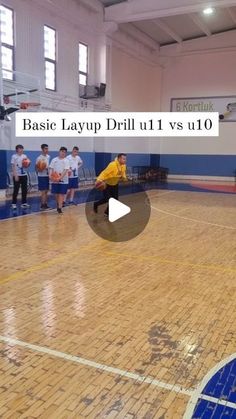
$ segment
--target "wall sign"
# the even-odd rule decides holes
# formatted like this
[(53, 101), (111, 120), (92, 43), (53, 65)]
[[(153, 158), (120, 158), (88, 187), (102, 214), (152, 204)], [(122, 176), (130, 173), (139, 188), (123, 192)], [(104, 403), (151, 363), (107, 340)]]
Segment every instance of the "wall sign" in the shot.
[(219, 118), (221, 122), (236, 122), (236, 96), (217, 96), (213, 97), (199, 97), (177, 98), (172, 98), (171, 101), (170, 110), (173, 112), (219, 112)]

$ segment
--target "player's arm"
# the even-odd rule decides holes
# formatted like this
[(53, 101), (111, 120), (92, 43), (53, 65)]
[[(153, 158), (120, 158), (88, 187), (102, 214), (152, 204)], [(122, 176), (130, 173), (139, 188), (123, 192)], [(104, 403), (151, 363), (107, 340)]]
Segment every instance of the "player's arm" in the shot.
[(97, 181), (105, 181), (113, 177), (114, 177), (114, 164), (112, 161), (99, 175), (97, 178)]
[(83, 164), (83, 160), (79, 157), (78, 166), (78, 170), (81, 168)]
[(122, 172), (122, 181), (128, 181), (128, 179), (126, 173), (126, 166), (125, 166), (123, 171)]
[(37, 157), (35, 164), (35, 171), (38, 172), (38, 169), (37, 164), (39, 160), (39, 157)]
[(16, 165), (14, 158), (12, 156), (11, 163), (11, 164), (13, 176), (17, 182), (19, 179), (17, 172)]
[(54, 164), (53, 160), (52, 160), (48, 168), (49, 176), (50, 177), (54, 171)]
[(64, 170), (63, 171), (60, 176), (61, 180), (67, 175), (70, 168), (70, 163), (68, 159), (66, 159), (65, 166)]

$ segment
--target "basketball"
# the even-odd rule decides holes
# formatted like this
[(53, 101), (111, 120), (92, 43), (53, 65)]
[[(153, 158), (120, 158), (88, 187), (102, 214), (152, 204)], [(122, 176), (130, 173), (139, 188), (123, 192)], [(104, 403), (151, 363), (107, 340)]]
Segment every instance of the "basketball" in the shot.
[(30, 166), (31, 162), (28, 158), (24, 158), (22, 161), (22, 167), (24, 168), (28, 168)]
[(51, 181), (54, 183), (58, 183), (60, 180), (60, 174), (54, 171), (50, 176)]
[(102, 191), (106, 189), (106, 183), (102, 181), (101, 182), (100, 180), (95, 183), (95, 188), (100, 191)]
[(44, 160), (43, 159), (39, 160), (36, 164), (36, 167), (38, 172), (41, 172), (45, 170), (47, 166), (47, 162)]

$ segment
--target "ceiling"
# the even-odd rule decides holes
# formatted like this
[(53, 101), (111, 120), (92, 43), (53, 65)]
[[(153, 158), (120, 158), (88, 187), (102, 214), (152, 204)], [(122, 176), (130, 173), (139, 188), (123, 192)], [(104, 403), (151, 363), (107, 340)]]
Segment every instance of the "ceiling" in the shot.
[[(148, 0), (140, 2), (142, 0), (100, 0), (103, 4), (105, 8), (105, 19), (108, 21), (114, 21), (119, 25), (119, 29), (130, 34), (134, 37), (136, 33), (138, 39), (143, 36), (147, 44), (150, 39), (150, 45), (153, 45), (153, 41), (161, 47), (167, 45), (204, 37), (208, 38), (215, 34), (225, 33), (229, 31), (236, 30), (236, 1), (225, 1), (220, 3), (220, 0), (216, 0), (220, 6), (214, 8), (214, 13), (210, 15), (203, 15), (203, 5), (202, 0), (194, 2), (199, 5), (202, 4), (196, 11), (194, 3), (189, 7), (185, 7), (186, 13), (181, 14), (176, 7), (177, 2), (183, 9), (184, 0), (176, 0), (172, 2), (167, 0), (168, 6), (163, 14), (163, 9), (159, 9), (159, 4), (161, 4), (161, 0), (155, 0), (155, 3), (152, 2), (152, 8), (148, 9), (148, 4), (153, 0)], [(157, 17), (159, 11), (161, 11), (160, 17)], [(142, 7), (142, 13), (139, 12)], [(148, 19), (144, 17), (148, 15)]]

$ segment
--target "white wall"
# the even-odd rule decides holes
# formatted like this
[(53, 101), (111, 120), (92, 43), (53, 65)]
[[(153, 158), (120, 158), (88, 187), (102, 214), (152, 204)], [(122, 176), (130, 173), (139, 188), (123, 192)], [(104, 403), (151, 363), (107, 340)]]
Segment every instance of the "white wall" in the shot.
[[(222, 51), (192, 54), (189, 51), (188, 55), (172, 57), (168, 61), (163, 71), (163, 79), (161, 97), (161, 111), (170, 111), (170, 98), (177, 97), (226, 96), (236, 94), (236, 75), (235, 71), (236, 65), (236, 49), (228, 51)], [(152, 151), (161, 149), (161, 153), (166, 154), (207, 154), (211, 155), (216, 154), (221, 155), (232, 154), (236, 154), (236, 142), (235, 138), (236, 128), (236, 123), (220, 123), (220, 134), (218, 138), (166, 138), (159, 142), (160, 144), (152, 142)]]
[[(89, 84), (107, 82), (107, 99), (111, 105), (113, 110), (129, 111), (148, 111), (160, 109), (160, 96), (161, 74), (160, 68), (155, 62), (155, 58), (149, 49), (128, 36), (122, 36), (122, 46), (119, 45), (119, 31), (116, 35), (116, 42), (107, 39), (103, 21), (103, 8), (98, 0), (89, 0), (90, 6), (93, 5), (94, 9), (84, 7), (88, 2), (84, 1), (81, 3), (76, 0), (51, 0), (50, 2), (38, 0), (6, 0), (4, 4), (12, 8), (15, 13), (15, 37), (16, 41), (15, 60), (15, 70), (30, 74), (39, 78), (41, 87), (41, 102), (46, 109), (79, 111), (78, 84), (78, 45), (79, 41), (89, 44)], [(81, 151), (101, 151), (116, 152), (119, 147), (125, 152), (149, 153), (149, 142), (147, 138), (142, 139), (99, 139), (95, 145), (93, 138), (85, 140), (75, 138), (64, 141), (69, 147), (76, 141), (80, 147)], [(52, 93), (45, 91), (44, 84), (43, 29), (44, 23), (56, 29), (57, 33), (57, 91)], [(0, 133), (2, 149), (13, 149), (19, 141), (14, 135), (14, 114), (12, 123), (5, 123)], [(37, 150), (41, 143), (41, 138), (36, 139), (21, 139), (26, 149)], [(50, 139), (51, 149), (57, 149), (64, 139)]]
[(118, 111), (160, 111), (160, 106), (161, 73), (160, 67), (146, 63), (137, 57), (132, 56), (127, 52), (113, 45), (112, 52), (112, 72), (111, 76), (112, 86), (112, 108)]
[[(112, 110), (117, 111), (130, 111), (137, 112), (160, 111), (161, 72), (160, 66), (156, 65), (130, 53), (128, 49), (118, 47), (117, 44), (111, 46), (111, 72), (110, 76), (111, 82), (111, 96)], [(107, 138), (98, 142), (97, 146), (95, 145), (97, 151), (102, 151), (115, 153), (120, 150), (127, 153), (143, 153), (148, 154), (150, 150), (149, 138), (130, 138)]]
[[(106, 61), (104, 50), (106, 45), (103, 27), (103, 8), (99, 1), (93, 0), (89, 2), (95, 9), (88, 8), (75, 0), (52, 0), (48, 2), (44, 0), (5, 0), (4, 5), (10, 7), (14, 10), (15, 32), (15, 68), (17, 72), (27, 73), (39, 79), (41, 88), (41, 103), (45, 106), (50, 106), (51, 110), (68, 110), (79, 111), (78, 78), (78, 45), (80, 41), (89, 45), (89, 83), (96, 83), (105, 82), (105, 63), (102, 67), (101, 59)], [(45, 90), (44, 81), (43, 31), (44, 23), (56, 29), (57, 33), (57, 92), (50, 92)], [(15, 137), (12, 123), (5, 123), (0, 131), (1, 148), (12, 149), (19, 140)], [(92, 138), (87, 141), (77, 140), (82, 150), (91, 151)], [(39, 145), (41, 140), (24, 140), (26, 146), (33, 150)], [(50, 140), (56, 150), (61, 143), (62, 139)], [(67, 138), (66, 143), (70, 146), (70, 142)]]

